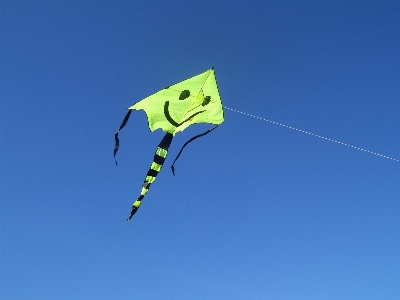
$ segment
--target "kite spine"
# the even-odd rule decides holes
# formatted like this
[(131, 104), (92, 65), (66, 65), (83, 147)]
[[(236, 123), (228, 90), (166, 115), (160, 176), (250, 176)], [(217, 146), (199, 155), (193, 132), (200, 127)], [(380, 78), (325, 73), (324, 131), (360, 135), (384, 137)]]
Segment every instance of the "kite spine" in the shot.
[(166, 133), (164, 137), (158, 146), (155, 153), (153, 161), (146, 175), (144, 182), (142, 186), (141, 194), (133, 204), (132, 209), (130, 215), (127, 220), (127, 223), (138, 210), (145, 195), (148, 191), (151, 185), (155, 180), (163, 165), (168, 153), (168, 149), (172, 141), (173, 135), (170, 133)]

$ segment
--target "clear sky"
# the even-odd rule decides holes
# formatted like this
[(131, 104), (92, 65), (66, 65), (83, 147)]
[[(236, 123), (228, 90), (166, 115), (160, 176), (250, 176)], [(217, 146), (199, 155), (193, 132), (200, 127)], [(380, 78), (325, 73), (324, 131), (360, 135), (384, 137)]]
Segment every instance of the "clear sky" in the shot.
[(400, 2), (250, 1), (125, 1), (39, 1), (0, 1), (1, 91), (1, 236), (0, 295), (2, 299), (308, 299), (400, 299), (400, 163), (234, 112), (225, 109), (225, 121), (218, 129), (189, 145), (177, 163), (175, 178), (170, 171), (172, 160), (187, 139), (211, 127), (203, 124), (190, 127), (174, 139), (165, 165), (130, 224), (125, 222), (152, 160), (154, 152), (163, 135), (162, 131), (149, 132), (144, 112), (134, 111), (128, 124), (121, 133), (117, 168), (113, 159), (114, 135), (130, 105), (164, 87), (215, 67), (221, 98), (225, 106), (395, 158), (400, 160)]

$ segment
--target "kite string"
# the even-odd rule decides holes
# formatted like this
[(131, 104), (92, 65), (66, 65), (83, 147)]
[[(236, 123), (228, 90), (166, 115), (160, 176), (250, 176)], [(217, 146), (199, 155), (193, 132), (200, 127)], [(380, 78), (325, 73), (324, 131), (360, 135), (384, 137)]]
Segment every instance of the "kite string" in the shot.
[(371, 154), (391, 160), (395, 161), (400, 162), (400, 160), (368, 150), (355, 146), (342, 142), (335, 140), (316, 134), (300, 129), (290, 126), (277, 122), (273, 121), (260, 117), (247, 113), (234, 109), (224, 106), (225, 109), (239, 113), (248, 116), (267, 122), (284, 127), (290, 129), (303, 133), (316, 137), (332, 142), (342, 145)]

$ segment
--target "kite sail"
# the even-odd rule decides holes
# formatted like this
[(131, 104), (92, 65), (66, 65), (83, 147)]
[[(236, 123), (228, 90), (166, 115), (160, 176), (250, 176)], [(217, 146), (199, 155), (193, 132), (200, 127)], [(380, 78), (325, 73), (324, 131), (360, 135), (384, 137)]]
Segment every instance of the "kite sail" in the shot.
[(202, 73), (167, 87), (141, 100), (130, 107), (121, 125), (115, 135), (114, 159), (119, 147), (119, 132), (126, 124), (131, 114), (132, 110), (144, 110), (147, 116), (149, 129), (153, 131), (157, 129), (162, 129), (166, 134), (158, 146), (152, 163), (143, 183), (141, 193), (137, 200), (133, 203), (131, 213), (127, 220), (127, 223), (137, 211), (145, 195), (156, 178), (162, 167), (167, 156), (168, 150), (173, 138), (176, 133), (184, 130), (191, 125), (198, 123), (208, 123), (217, 125), (201, 134), (195, 136), (186, 142), (182, 147), (171, 167), (174, 176), (174, 164), (181, 154), (184, 148), (192, 141), (211, 132), (224, 121), (223, 108), (217, 85), (214, 68), (212, 68)]

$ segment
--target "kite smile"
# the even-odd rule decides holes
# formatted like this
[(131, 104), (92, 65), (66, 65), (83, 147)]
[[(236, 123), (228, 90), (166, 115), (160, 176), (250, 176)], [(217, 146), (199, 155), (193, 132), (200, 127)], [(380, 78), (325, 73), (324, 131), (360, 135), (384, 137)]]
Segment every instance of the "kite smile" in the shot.
[(200, 111), (195, 113), (183, 121), (184, 122), (179, 123), (174, 120), (171, 116), (169, 112), (169, 101), (166, 101), (164, 105), (164, 114), (166, 118), (173, 126), (178, 127), (184, 123), (191, 119), (195, 116), (201, 113), (205, 112), (205, 110)]

